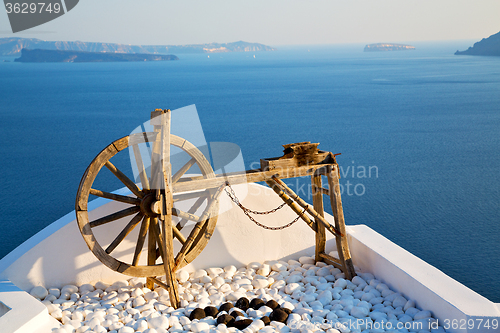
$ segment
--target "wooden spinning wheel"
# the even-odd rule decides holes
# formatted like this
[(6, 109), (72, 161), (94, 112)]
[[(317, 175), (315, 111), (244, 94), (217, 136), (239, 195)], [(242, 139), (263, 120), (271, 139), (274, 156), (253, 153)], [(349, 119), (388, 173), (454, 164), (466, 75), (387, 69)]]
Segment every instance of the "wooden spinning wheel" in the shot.
[[(212, 167), (200, 150), (190, 142), (170, 133), (170, 110), (158, 110), (152, 113), (153, 132), (136, 133), (114, 141), (99, 153), (88, 167), (81, 180), (76, 199), (76, 210), (78, 226), (88, 247), (100, 261), (111, 269), (127, 275), (139, 277), (153, 277), (167, 274), (167, 289), (174, 285), (172, 273), (194, 260), (208, 243), (217, 222), (218, 202), (217, 197), (221, 192), (213, 189), (180, 193), (173, 192), (172, 188), (191, 167), (196, 164), (201, 172), (201, 179), (215, 178)], [(128, 196), (103, 191), (92, 187), (95, 179), (104, 166), (133, 193)], [(90, 195), (106, 198), (127, 205), (127, 207), (90, 221), (87, 209)], [(110, 161), (115, 155), (129, 147), (132, 148), (140, 178), (139, 186), (122, 172)], [(129, 262), (124, 262), (114, 257), (113, 252), (132, 230), (140, 225), (140, 229), (137, 239), (133, 259)], [(100, 226), (117, 221), (123, 219), (129, 220), (125, 227), (117, 229), (115, 238), (108, 244), (100, 244), (94, 232), (98, 233)], [(189, 160), (172, 175), (170, 160), (170, 146), (179, 148), (183, 153), (188, 155)], [(152, 144), (150, 176), (147, 174), (139, 147), (148, 143)], [(194, 202), (187, 212), (174, 208), (173, 203), (187, 200)], [(148, 256), (147, 265), (139, 265), (139, 258), (148, 237)], [(181, 231), (189, 221), (193, 222), (188, 237), (184, 236)], [(173, 239), (180, 243), (180, 249), (174, 258)], [(171, 294), (172, 305), (177, 306), (178, 296)], [(173, 223), (172, 216), (178, 216), (178, 224)], [(148, 284), (154, 282), (161, 285), (161, 281), (154, 278)], [(200, 216), (194, 215), (200, 209), (204, 212)]]
[[(348, 247), (341, 197), (339, 167), (333, 153), (318, 150), (318, 143), (303, 142), (285, 145), (284, 156), (261, 160), (261, 168), (240, 172), (216, 175), (208, 161), (200, 150), (190, 142), (170, 133), (171, 111), (158, 109), (151, 113), (151, 123), (154, 127), (154, 131), (133, 134), (115, 141), (102, 150), (88, 167), (80, 183), (76, 200), (76, 211), (78, 226), (88, 247), (99, 260), (112, 270), (132, 276), (147, 277), (147, 286), (151, 289), (156, 283), (169, 291), (171, 305), (177, 309), (180, 303), (174, 272), (194, 260), (206, 246), (214, 230), (219, 210), (218, 199), (223, 189), (230, 185), (259, 182), (265, 182), (298, 216), (296, 220), (277, 230), (290, 226), (300, 218), (316, 233), (315, 260), (328, 263), (343, 270), (346, 278), (350, 279), (356, 275)], [(132, 192), (126, 195), (108, 192), (92, 187), (97, 176), (107, 170)], [(309, 205), (289, 188), (281, 179), (303, 177), (310, 176), (314, 205)], [(137, 167), (138, 185), (115, 166), (110, 160), (128, 147)], [(115, 205), (107, 206), (117, 210), (90, 221), (88, 210), (89, 195), (111, 199)], [(118, 250), (129, 234), (136, 228), (140, 229), (134, 239), (134, 252), (127, 261)], [(326, 231), (335, 236), (338, 258), (325, 253)], [(173, 170), (171, 162), (171, 146), (188, 156), (180, 167)], [(323, 195), (329, 196), (334, 220), (334, 226), (324, 218)], [(147, 155), (151, 162), (148, 175), (140, 149), (149, 146)], [(198, 165), (201, 175), (186, 175), (193, 165)], [(236, 197), (228, 193), (232, 200), (246, 212), (252, 212), (247, 208), (243, 207)], [(147, 264), (140, 265), (140, 256), (147, 248)], [(114, 234), (114, 238), (106, 239), (98, 237), (99, 230), (107, 235)], [(322, 177), (327, 177), (328, 188), (323, 188)], [(166, 284), (155, 277), (165, 275)], [(181, 203), (185, 211), (178, 208), (176, 202)], [(147, 247), (143, 250), (147, 239)]]

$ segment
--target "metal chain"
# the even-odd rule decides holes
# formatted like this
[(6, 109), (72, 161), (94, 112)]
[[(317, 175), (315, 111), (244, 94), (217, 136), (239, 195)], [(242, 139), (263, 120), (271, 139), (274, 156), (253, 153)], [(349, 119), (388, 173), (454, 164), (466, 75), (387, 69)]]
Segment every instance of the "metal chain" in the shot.
[[(238, 199), (233, 189), (227, 181), (225, 191), (235, 204), (236, 204), (243, 210), (253, 214), (265, 215), (273, 213), (280, 209), (286, 205), (286, 203), (284, 203), (275, 208), (268, 211), (254, 211), (247, 208), (242, 205)], [(231, 193), (228, 192), (227, 188), (230, 188), (229, 189)]]
[[(282, 230), (291, 226), (305, 213), (307, 208), (302, 211), (294, 220), (287, 224), (282, 226), (274, 227), (270, 227), (263, 224), (255, 220), (250, 214), (250, 213), (254, 214), (265, 215), (273, 213), (280, 209), (286, 205), (286, 203), (284, 203), (275, 208), (268, 211), (254, 211), (247, 208), (243, 206), (236, 196), (234, 191), (228, 182), (226, 182), (226, 186), (225, 191), (230, 198), (235, 204), (241, 208), (245, 215), (253, 222), (257, 225), (267, 230)], [(228, 190), (229, 187), (230, 193)]]

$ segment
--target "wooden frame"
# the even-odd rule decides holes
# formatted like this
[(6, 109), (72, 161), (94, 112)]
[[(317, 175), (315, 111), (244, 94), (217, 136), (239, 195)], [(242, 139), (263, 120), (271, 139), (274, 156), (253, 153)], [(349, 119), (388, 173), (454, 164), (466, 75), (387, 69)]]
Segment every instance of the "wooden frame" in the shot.
[[(339, 187), (339, 172), (334, 153), (317, 150), (317, 144), (307, 142), (285, 145), (284, 157), (261, 160), (261, 168), (242, 172), (216, 175), (204, 155), (191, 143), (170, 133), (171, 111), (158, 109), (151, 113), (151, 122), (154, 126), (154, 132), (134, 134), (115, 141), (103, 150), (92, 162), (82, 178), (77, 195), (76, 208), (78, 226), (89, 248), (100, 261), (115, 271), (134, 276), (147, 276), (147, 288), (153, 289), (156, 284), (168, 290), (172, 307), (178, 308), (180, 304), (175, 272), (198, 256), (206, 245), (216, 225), (218, 209), (218, 197), (227, 185), (261, 182), (266, 182), (275, 192), (315, 233), (315, 261), (323, 261), (341, 269), (347, 279), (352, 279), (355, 274), (349, 250)], [(90, 194), (133, 206), (89, 222), (87, 209)], [(111, 157), (128, 147), (132, 147), (139, 172), (142, 190), (138, 186), (110, 162)], [(125, 196), (111, 193), (92, 188), (92, 184), (104, 165), (132, 192), (134, 196)], [(132, 219), (107, 248), (103, 249), (94, 236), (91, 229), (132, 215)], [(139, 223), (141, 225), (132, 262), (128, 264), (114, 258), (111, 253)], [(310, 176), (313, 194), (313, 205), (309, 205), (289, 188), (281, 179), (293, 178)], [(177, 146), (189, 154), (190, 160), (173, 175), (170, 162), (170, 145)], [(147, 176), (138, 145), (144, 142), (152, 142), (151, 159), (151, 180)], [(339, 259), (325, 253), (326, 230), (335, 236)], [(323, 195), (329, 196), (335, 223), (334, 227), (324, 218)], [(174, 201), (197, 199), (188, 212), (173, 208)], [(147, 237), (147, 266), (138, 266), (139, 257)], [(195, 163), (204, 175), (193, 177), (182, 177)], [(196, 222), (187, 238), (180, 232), (186, 220)], [(181, 251), (174, 257), (174, 237), (182, 244)], [(206, 199), (206, 208), (201, 216), (193, 215)], [(176, 226), (172, 222), (172, 214), (182, 220)], [(327, 177), (328, 189), (323, 188), (322, 177)], [(165, 284), (156, 277), (166, 274)], [(159, 257), (164, 261), (160, 264), (156, 264)]]

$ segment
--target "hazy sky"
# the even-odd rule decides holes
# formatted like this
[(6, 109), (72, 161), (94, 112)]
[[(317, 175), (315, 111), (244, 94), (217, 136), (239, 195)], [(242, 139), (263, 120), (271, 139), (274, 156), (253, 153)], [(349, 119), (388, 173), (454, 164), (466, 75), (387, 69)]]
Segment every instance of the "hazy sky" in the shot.
[(402, 42), (433, 40), (482, 39), (500, 31), (500, 0), (244, 0), (81, 0), (75, 8), (57, 19), (26, 31), (12, 34), (6, 11), (0, 12), (0, 37), (30, 37), (48, 40), (72, 40), (110, 42), (130, 44), (180, 44), (239, 41), (258, 42), (270, 45)]

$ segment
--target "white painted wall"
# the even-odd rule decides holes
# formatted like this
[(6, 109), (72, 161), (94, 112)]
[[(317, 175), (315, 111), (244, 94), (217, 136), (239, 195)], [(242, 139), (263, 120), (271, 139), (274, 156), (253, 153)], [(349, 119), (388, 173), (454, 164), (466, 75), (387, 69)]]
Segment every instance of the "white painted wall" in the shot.
[[(431, 310), (442, 326), (446, 320), (493, 319), (500, 320), (499, 304), (494, 304), (388, 240), (365, 225), (348, 226), (349, 241), (354, 264), (366, 272), (371, 273), (395, 290), (416, 301), (417, 306)], [(11, 281), (22, 290), (30, 290), (33, 286), (60, 287), (66, 284), (92, 283), (98, 280), (109, 282), (128, 278), (109, 269), (99, 262), (88, 249), (81, 236), (72, 212), (41, 231), (0, 261), (0, 277)], [(232, 264), (239, 266), (254, 261), (295, 258), (304, 255), (313, 255), (315, 242), (312, 230), (300, 220), (294, 226), (282, 231), (271, 231), (262, 229), (249, 220), (223, 193), (221, 197), (221, 211), (215, 232), (205, 249), (186, 269), (191, 270)], [(242, 203), (250, 209), (267, 210), (277, 206), (283, 202), (269, 188), (254, 184), (233, 187), (238, 195), (242, 197), (248, 192)], [(286, 206), (278, 213), (271, 215), (258, 215), (258, 220), (267, 225), (274, 226), (286, 224), (297, 216)], [(89, 205), (94, 217), (101, 216), (118, 207), (116, 203), (99, 198)], [(130, 262), (136, 235), (132, 233), (129, 240), (116, 250), (122, 260)], [(121, 221), (109, 225), (100, 230), (110, 234), (97, 237), (104, 242), (117, 234)], [(493, 332), (490, 330), (454, 330), (450, 332)], [(335, 250), (334, 240), (327, 241), (327, 249)], [(5, 294), (0, 285), (0, 302)], [(332, 217), (328, 215), (326, 220), (333, 221)]]

